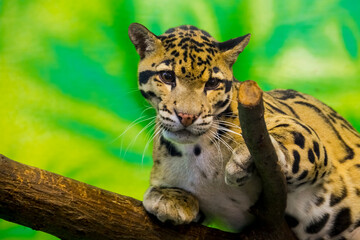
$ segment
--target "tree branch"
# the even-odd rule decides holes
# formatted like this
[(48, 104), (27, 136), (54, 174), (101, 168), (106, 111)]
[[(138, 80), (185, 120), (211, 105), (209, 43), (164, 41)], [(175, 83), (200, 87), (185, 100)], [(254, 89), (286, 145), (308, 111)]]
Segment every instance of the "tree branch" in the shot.
[(285, 177), (280, 168), (275, 150), (271, 142), (264, 118), (263, 92), (259, 87), (256, 82), (250, 80), (241, 83), (238, 94), (239, 106), (238, 104), (239, 118), (243, 137), (255, 164), (257, 172), (262, 180), (262, 186), (263, 190), (257, 203), (252, 209), (257, 218), (257, 225), (264, 231), (270, 231), (274, 238), (270, 239), (296, 239), (285, 221), (284, 216), (286, 205), (286, 200), (287, 194)]
[(125, 239), (149, 240), (178, 239), (236, 239), (236, 235), (197, 224), (193, 224), (177, 227), (161, 223), (146, 213), (140, 201), (129, 197), (120, 195), (68, 178), (37, 168), (25, 165), (11, 160), (0, 154), (0, 218), (51, 234), (62, 239), (86, 239), (90, 240)]

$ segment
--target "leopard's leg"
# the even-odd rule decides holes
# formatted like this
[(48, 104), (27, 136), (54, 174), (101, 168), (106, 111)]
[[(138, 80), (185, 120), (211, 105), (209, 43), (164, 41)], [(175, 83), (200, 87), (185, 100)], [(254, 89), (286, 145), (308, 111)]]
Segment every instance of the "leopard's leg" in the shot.
[(144, 196), (143, 204), (146, 210), (150, 213), (156, 216), (160, 221), (165, 222), (170, 222), (176, 225), (189, 223), (193, 221), (196, 221), (199, 216), (199, 203), (196, 197), (190, 193), (184, 190), (177, 188), (170, 188), (150, 186), (146, 192)]

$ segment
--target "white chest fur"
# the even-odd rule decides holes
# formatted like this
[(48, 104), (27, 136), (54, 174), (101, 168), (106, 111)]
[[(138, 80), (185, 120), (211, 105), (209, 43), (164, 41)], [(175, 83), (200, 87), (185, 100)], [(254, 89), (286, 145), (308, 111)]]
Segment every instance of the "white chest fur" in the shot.
[(180, 188), (190, 192), (198, 198), (201, 210), (206, 216), (205, 223), (215, 223), (216, 225), (229, 230), (234, 230), (238, 231), (251, 222), (253, 218), (248, 212), (249, 208), (255, 203), (260, 192), (260, 181), (257, 176), (252, 177), (244, 186), (238, 187), (228, 186), (225, 182), (224, 176), (226, 163), (231, 156), (231, 152), (227, 151), (220, 151), (219, 147), (215, 144), (211, 144), (208, 140), (200, 141), (196, 144), (186, 144), (176, 145), (176, 147), (182, 154), (182, 156), (167, 157), (165, 161), (161, 164), (164, 177), (152, 179), (152, 184), (157, 185), (165, 185)]

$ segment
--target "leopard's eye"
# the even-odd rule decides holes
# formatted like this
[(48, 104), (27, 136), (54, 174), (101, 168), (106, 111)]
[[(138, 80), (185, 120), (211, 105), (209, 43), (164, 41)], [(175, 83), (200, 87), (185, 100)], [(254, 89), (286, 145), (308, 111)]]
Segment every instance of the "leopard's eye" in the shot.
[(175, 73), (172, 71), (161, 71), (159, 74), (161, 80), (165, 83), (171, 85), (175, 85)]
[(206, 82), (205, 86), (205, 90), (211, 90), (215, 89), (219, 86), (220, 82), (220, 80), (216, 78), (211, 78)]

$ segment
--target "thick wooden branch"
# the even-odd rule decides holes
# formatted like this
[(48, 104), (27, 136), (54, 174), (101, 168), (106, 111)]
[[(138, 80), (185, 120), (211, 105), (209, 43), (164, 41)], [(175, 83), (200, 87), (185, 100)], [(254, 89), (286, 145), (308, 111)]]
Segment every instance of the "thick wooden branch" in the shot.
[(150, 240), (177, 239), (238, 239), (237, 235), (196, 224), (192, 224), (184, 226), (174, 226), (163, 224), (146, 213), (140, 201), (88, 185), (84, 183), (33, 167), (22, 164), (11, 160), (0, 154), (0, 218), (38, 230), (49, 233), (62, 239), (87, 239), (91, 240), (124, 239)]
[(280, 168), (275, 150), (271, 142), (264, 118), (263, 92), (259, 87), (256, 82), (250, 80), (242, 83), (239, 88), (238, 99), (239, 103), (238, 107), (240, 124), (242, 129), (242, 134), (256, 167), (257, 172), (261, 178), (263, 191), (253, 211), (257, 218), (257, 224), (261, 229), (266, 231), (270, 230), (271, 235), (275, 237), (270, 239), (296, 239), (284, 219), (284, 214), (286, 206), (286, 198), (287, 194), (285, 177)]

